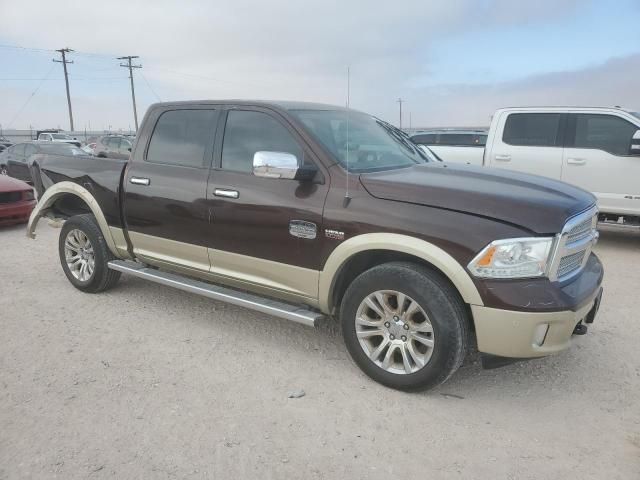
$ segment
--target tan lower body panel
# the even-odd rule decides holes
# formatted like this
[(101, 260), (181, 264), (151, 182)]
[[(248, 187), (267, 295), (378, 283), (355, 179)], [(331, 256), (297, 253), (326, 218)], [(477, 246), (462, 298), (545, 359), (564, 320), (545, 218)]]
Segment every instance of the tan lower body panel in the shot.
[(186, 267), (196, 270), (208, 271), (210, 267), (208, 252), (206, 247), (185, 243), (130, 231), (129, 235), (135, 255), (144, 261), (157, 260), (167, 263)]
[[(479, 352), (500, 356), (514, 358), (528, 358), (544, 356), (558, 352), (568, 347), (575, 326), (580, 320), (584, 319), (593, 306), (593, 302), (590, 302), (578, 311), (543, 312), (545, 313), (511, 311), (471, 305), (476, 332), (478, 348)], [(539, 346), (534, 343), (535, 332), (538, 326), (548, 324), (548, 329), (543, 343)]]
[(209, 249), (209, 255), (211, 262), (211, 273), (223, 277), (227, 277), (249, 283), (262, 285), (270, 289), (286, 291), (294, 294), (317, 299), (319, 275), (318, 271), (281, 263), (219, 250)]
[(130, 231), (129, 234), (136, 257), (145, 262), (158, 267), (205, 280), (251, 291), (285, 300), (301, 302), (313, 306), (317, 305), (318, 284), (319, 272), (278, 262), (212, 249), (201, 246), (170, 240)]
[(121, 228), (113, 227), (109, 227), (110, 232), (115, 244), (115, 248), (122, 258), (130, 258), (130, 255), (128, 251), (127, 244), (124, 234), (124, 232)]

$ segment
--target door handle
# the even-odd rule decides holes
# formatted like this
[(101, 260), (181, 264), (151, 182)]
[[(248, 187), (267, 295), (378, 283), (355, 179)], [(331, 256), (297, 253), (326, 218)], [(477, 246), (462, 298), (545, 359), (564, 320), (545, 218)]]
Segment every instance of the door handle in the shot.
[(133, 184), (138, 185), (149, 186), (150, 184), (150, 180), (149, 178), (135, 177), (131, 177), (130, 179), (130, 183)]
[(219, 197), (230, 198), (236, 199), (239, 198), (239, 192), (235, 190), (225, 189), (220, 189), (216, 188), (214, 191), (214, 195)]
[(586, 159), (580, 158), (568, 158), (567, 161), (568, 164), (577, 165), (582, 165), (586, 164)]
[(496, 155), (495, 156), (495, 160), (498, 161), (502, 161), (507, 162), (511, 161), (511, 155), (505, 154), (498, 154)]

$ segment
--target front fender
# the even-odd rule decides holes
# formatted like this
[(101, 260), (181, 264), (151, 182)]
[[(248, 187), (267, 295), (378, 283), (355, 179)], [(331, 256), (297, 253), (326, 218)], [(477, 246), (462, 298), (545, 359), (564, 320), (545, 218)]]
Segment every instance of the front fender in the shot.
[(472, 305), (484, 305), (475, 285), (466, 271), (452, 256), (436, 245), (420, 239), (406, 235), (390, 233), (371, 233), (356, 236), (340, 244), (330, 255), (320, 273), (319, 286), (319, 308), (326, 313), (330, 313), (332, 293), (335, 280), (341, 269), (350, 258), (357, 253), (369, 250), (384, 250), (401, 252), (421, 259), (431, 264), (442, 272), (452, 283), (458, 291), (465, 302)]

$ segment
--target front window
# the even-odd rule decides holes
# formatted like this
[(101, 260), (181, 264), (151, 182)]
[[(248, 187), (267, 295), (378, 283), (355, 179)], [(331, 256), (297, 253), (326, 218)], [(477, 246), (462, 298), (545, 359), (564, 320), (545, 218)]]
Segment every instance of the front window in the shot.
[(364, 113), (344, 110), (294, 110), (290, 112), (301, 120), (319, 142), (323, 144), (342, 166), (353, 172), (367, 172), (406, 167), (428, 161), (407, 135), (389, 124)]

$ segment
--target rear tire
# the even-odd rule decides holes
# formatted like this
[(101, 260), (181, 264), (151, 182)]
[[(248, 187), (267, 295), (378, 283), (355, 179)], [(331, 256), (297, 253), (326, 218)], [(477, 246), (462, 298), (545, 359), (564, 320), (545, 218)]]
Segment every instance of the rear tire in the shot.
[(62, 227), (59, 239), (59, 254), (62, 267), (65, 274), (74, 287), (84, 292), (91, 293), (98, 293), (112, 288), (120, 278), (121, 273), (108, 268), (108, 262), (116, 258), (109, 249), (101, 230), (98, 226), (94, 216), (90, 214), (83, 214), (70, 217)]
[(468, 316), (463, 302), (458, 293), (440, 273), (416, 264), (401, 262), (393, 262), (374, 267), (358, 276), (349, 286), (343, 298), (340, 313), (344, 340), (348, 350), (357, 365), (372, 379), (391, 388), (408, 391), (425, 390), (443, 383), (461, 366), (468, 348)]

